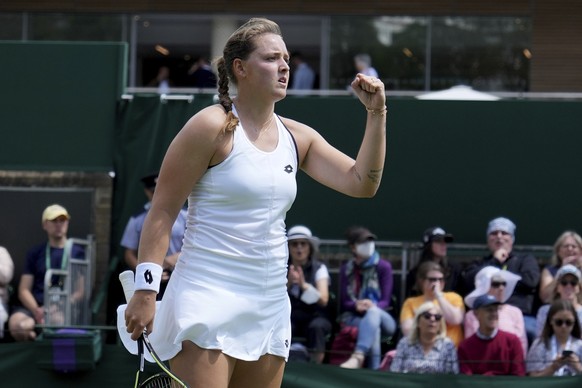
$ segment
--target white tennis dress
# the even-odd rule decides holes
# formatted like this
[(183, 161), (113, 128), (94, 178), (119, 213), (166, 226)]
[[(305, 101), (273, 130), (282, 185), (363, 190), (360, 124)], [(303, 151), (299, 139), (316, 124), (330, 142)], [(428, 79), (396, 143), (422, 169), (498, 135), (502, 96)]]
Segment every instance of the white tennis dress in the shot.
[[(288, 251), (284, 219), (296, 196), (297, 148), (293, 138), (277, 116), (278, 144), (274, 151), (266, 152), (254, 147), (239, 123), (234, 133), (233, 150), (223, 162), (208, 169), (189, 195), (188, 220), (182, 251), (161, 302), (157, 306), (153, 331), (149, 337), (156, 351), (163, 360), (171, 358), (180, 351), (182, 341), (189, 340), (205, 349), (220, 349), (223, 353), (238, 359), (252, 361), (267, 353), (288, 358), (291, 337), (290, 306), (286, 288)], [(118, 309), (118, 328), (124, 344), (132, 353), (137, 353), (135, 343), (125, 331), (124, 305)]]

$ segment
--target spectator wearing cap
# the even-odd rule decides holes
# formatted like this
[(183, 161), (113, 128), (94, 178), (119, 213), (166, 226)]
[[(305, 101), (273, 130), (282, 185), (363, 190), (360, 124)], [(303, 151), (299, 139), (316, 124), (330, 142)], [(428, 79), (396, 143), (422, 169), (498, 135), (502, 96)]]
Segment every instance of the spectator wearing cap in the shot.
[[(41, 222), (42, 228), (47, 232), (47, 241), (35, 246), (28, 251), (25, 264), (18, 287), (18, 303), (13, 308), (13, 312), (9, 319), (8, 327), (13, 338), (17, 341), (27, 341), (36, 339), (35, 324), (45, 324), (44, 292), (45, 282), (45, 274), (48, 269), (55, 269), (62, 270), (67, 269), (70, 258), (84, 258), (85, 253), (82, 246), (75, 244), (67, 237), (70, 215), (64, 207), (58, 204), (54, 204), (45, 208), (42, 214)], [(74, 293), (68, 298), (71, 303), (78, 301), (84, 296), (82, 284), (77, 284)], [(51, 286), (63, 288), (63, 279), (59, 276), (54, 276)]]
[[(158, 178), (158, 172), (144, 176), (141, 180), (148, 201), (140, 212), (130, 217), (123, 234), (120, 245), (124, 248), (124, 258), (126, 266), (131, 270), (135, 270), (137, 263), (137, 256), (141, 232), (153, 198)], [(183, 238), (186, 227), (187, 209), (182, 209), (179, 213), (173, 225), (170, 238), (168, 250), (164, 262), (162, 280), (160, 291), (157, 296), (158, 300), (162, 297), (171, 273), (176, 263), (182, 247)]]
[(454, 292), (443, 292), (444, 278), (444, 271), (442, 267), (433, 261), (426, 261), (420, 265), (417, 274), (417, 288), (423, 291), (421, 295), (407, 298), (403, 303), (400, 314), (400, 328), (403, 335), (408, 336), (411, 331), (417, 311), (423, 303), (430, 301), (438, 305), (442, 312), (447, 331), (447, 335), (457, 347), (463, 338), (464, 338), (462, 324), (465, 312), (463, 299), (460, 295)]
[(549, 303), (552, 301), (552, 294), (555, 287), (555, 278), (558, 270), (562, 265), (571, 264), (575, 266), (579, 269), (582, 268), (582, 237), (577, 233), (573, 231), (565, 231), (556, 240), (553, 247), (553, 253), (550, 264), (547, 265), (542, 269), (539, 290), (539, 297), (542, 302)]
[(392, 295), (393, 281), (391, 263), (381, 258), (375, 247), (376, 235), (366, 228), (361, 226), (357, 226), (349, 229), (346, 234), (347, 244), (352, 254), (352, 258), (342, 264), (340, 271), (340, 308), (342, 312), (341, 318), (342, 324), (358, 327), (358, 332), (355, 350), (349, 359), (341, 364), (340, 367), (353, 369), (362, 367), (366, 358), (368, 369), (378, 369), (380, 365), (381, 351), (381, 345), (380, 341), (382, 334), (392, 336), (396, 330), (396, 322), (388, 312)]
[[(468, 307), (472, 309), (475, 299), (482, 295), (488, 294), (496, 297), (498, 301), (502, 303), (499, 308), (499, 328), (507, 332), (515, 334), (520, 340), (524, 357), (526, 356), (528, 348), (528, 343), (524, 325), (523, 315), (520, 309), (514, 306), (505, 303), (512, 294), (520, 277), (508, 271), (500, 269), (496, 267), (488, 266), (480, 270), (477, 274), (475, 280), (475, 288), (470, 294), (465, 297), (465, 302)], [(464, 327), (464, 333), (466, 339), (478, 331), (479, 323), (474, 310), (470, 310), (465, 314)]]
[(579, 318), (571, 302), (563, 299), (553, 301), (549, 308), (541, 336), (535, 340), (528, 353), (526, 361), (528, 375), (533, 376), (566, 376), (582, 374), (582, 338)]
[[(580, 291), (582, 290), (582, 283), (581, 285), (582, 274), (578, 268), (571, 264), (566, 264), (557, 271), (553, 284), (552, 297), (552, 301), (561, 300), (568, 300), (572, 305), (577, 315), (580, 322), (582, 322), (582, 295)], [(541, 336), (551, 304), (545, 304), (539, 308), (536, 318), (536, 337)]]
[(406, 280), (406, 296), (417, 296), (423, 292), (417, 289), (416, 284), (416, 279), (418, 268), (421, 264), (427, 261), (432, 261), (437, 263), (442, 267), (445, 272), (445, 281), (443, 291), (453, 291), (459, 293), (459, 281), (461, 273), (461, 267), (458, 263), (449, 261), (447, 257), (447, 243), (452, 243), (454, 238), (452, 234), (448, 233), (441, 227), (435, 226), (425, 230), (422, 237), (423, 247), (419, 263), (408, 272)]
[(489, 255), (469, 265), (463, 273), (463, 279), (466, 289), (470, 289), (474, 283), (476, 274), (485, 266), (493, 266), (513, 273), (521, 277), (517, 284), (513, 293), (506, 303), (518, 307), (523, 314), (528, 343), (532, 343), (535, 336), (536, 321), (534, 307), (534, 299), (540, 280), (540, 268), (535, 257), (531, 254), (513, 252), (513, 245), (515, 241), (515, 234), (516, 226), (511, 220), (502, 217), (491, 220), (487, 228), (487, 246), (490, 251)]
[(485, 294), (476, 298), (473, 302), (473, 308), (479, 323), (479, 327), (476, 333), (462, 341), (458, 348), (458, 356), (461, 373), (469, 375), (508, 375), (525, 376), (524, 357), (519, 338), (513, 334), (499, 329), (499, 309), (502, 304), (494, 295)]
[(326, 265), (316, 259), (319, 243), (319, 239), (313, 235), (310, 229), (302, 225), (297, 225), (289, 229), (287, 234), (289, 251), (288, 278), (287, 286), (291, 305), (291, 315), (292, 335), (294, 340), (300, 337), (304, 339), (301, 344), (306, 346), (310, 354), (311, 362), (322, 363), (325, 355), (326, 342), (333, 328), (326, 310), (329, 299), (330, 276)]

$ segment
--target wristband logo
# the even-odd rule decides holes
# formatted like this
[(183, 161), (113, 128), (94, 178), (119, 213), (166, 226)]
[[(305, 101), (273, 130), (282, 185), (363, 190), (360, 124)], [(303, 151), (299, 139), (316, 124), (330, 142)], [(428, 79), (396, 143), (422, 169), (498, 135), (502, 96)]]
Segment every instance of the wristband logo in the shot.
[(147, 284), (152, 284), (153, 282), (153, 276), (150, 269), (149, 271), (149, 269), (144, 272), (144, 279)]

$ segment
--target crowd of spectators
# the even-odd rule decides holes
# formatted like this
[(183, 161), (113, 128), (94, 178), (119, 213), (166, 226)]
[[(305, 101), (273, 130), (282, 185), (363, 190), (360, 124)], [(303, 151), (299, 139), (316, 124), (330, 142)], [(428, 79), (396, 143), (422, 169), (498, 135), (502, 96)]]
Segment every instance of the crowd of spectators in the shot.
[[(536, 376), (553, 376), (575, 375), (582, 371), (581, 357), (582, 285), (582, 238), (574, 231), (565, 231), (555, 242), (551, 264), (544, 266), (529, 252), (514, 251), (516, 225), (504, 216), (490, 221), (486, 228), (487, 256), (463, 265), (447, 258), (447, 244), (453, 241), (453, 235), (438, 226), (427, 228), (422, 237), (423, 246), (419, 262), (407, 274), (403, 300), (395, 302), (391, 262), (380, 255), (374, 245), (377, 236), (363, 226), (351, 227), (346, 234), (346, 245), (351, 257), (343, 262), (339, 270), (339, 284), (332, 284), (326, 267), (327, 295), (333, 295), (337, 289), (336, 316), (332, 307), (321, 310), (334, 329), (331, 335), (326, 331), (328, 357), (322, 360), (346, 368), (365, 368), (402, 373), (422, 373)], [(303, 342), (305, 353), (313, 352), (308, 342)], [(319, 343), (317, 361), (321, 362), (321, 343)], [(317, 249), (313, 249), (311, 258), (316, 261)], [(311, 232), (306, 226), (300, 226), (312, 238)], [(292, 274), (295, 270), (290, 266), (290, 294)], [(302, 341), (296, 334), (294, 325), (294, 341)]]
[[(422, 251), (419, 262), (408, 272), (404, 295), (394, 308), (392, 263), (380, 254), (376, 246), (377, 236), (364, 226), (351, 227), (346, 233), (346, 246), (350, 256), (339, 268), (338, 284), (333, 284), (327, 264), (318, 258), (320, 241), (307, 226), (297, 225), (288, 229), (288, 292), (291, 303), (292, 340), (290, 360), (335, 364), (348, 369), (365, 368), (403, 373), (431, 373), (501, 375), (559, 376), (579, 374), (582, 370), (582, 337), (580, 323), (582, 319), (582, 238), (574, 231), (566, 231), (556, 239), (550, 264), (542, 267), (531, 253), (513, 251), (516, 227), (510, 219), (500, 217), (490, 221), (486, 230), (488, 256), (464, 266), (447, 258), (447, 245), (455, 238), (441, 227), (429, 227), (422, 235)], [(1, 289), (0, 322), (18, 342), (34, 339), (44, 319), (41, 274), (50, 259), (50, 267), (62, 267), (63, 258), (67, 257), (66, 230), (70, 216), (61, 205), (50, 205), (42, 215), (42, 226), (47, 232), (48, 241), (31, 250), (16, 298), (18, 303), (9, 307), (7, 286), (12, 279), (14, 264), (7, 251), (0, 247), (0, 281)], [(153, 190), (155, 180), (156, 174), (143, 179), (145, 189)], [(123, 244), (130, 253), (134, 246)]]

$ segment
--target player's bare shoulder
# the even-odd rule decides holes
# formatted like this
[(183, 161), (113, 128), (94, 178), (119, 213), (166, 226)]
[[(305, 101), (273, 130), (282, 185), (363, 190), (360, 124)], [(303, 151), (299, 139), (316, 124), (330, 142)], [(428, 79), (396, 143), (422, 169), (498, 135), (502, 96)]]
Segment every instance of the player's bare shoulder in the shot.
[(220, 154), (222, 150), (228, 150), (230, 136), (225, 133), (224, 129), (226, 121), (226, 114), (224, 109), (219, 105), (213, 105), (203, 109), (190, 118), (177, 135), (172, 143), (172, 148), (177, 150), (178, 154), (183, 155), (186, 159), (191, 157), (205, 160), (205, 163), (211, 163), (218, 153)]
[(199, 136), (211, 139), (216, 139), (223, 132), (224, 124), (225, 126), (226, 114), (224, 108), (217, 104), (206, 107), (191, 117), (181, 130), (188, 133), (188, 135), (199, 137)]

